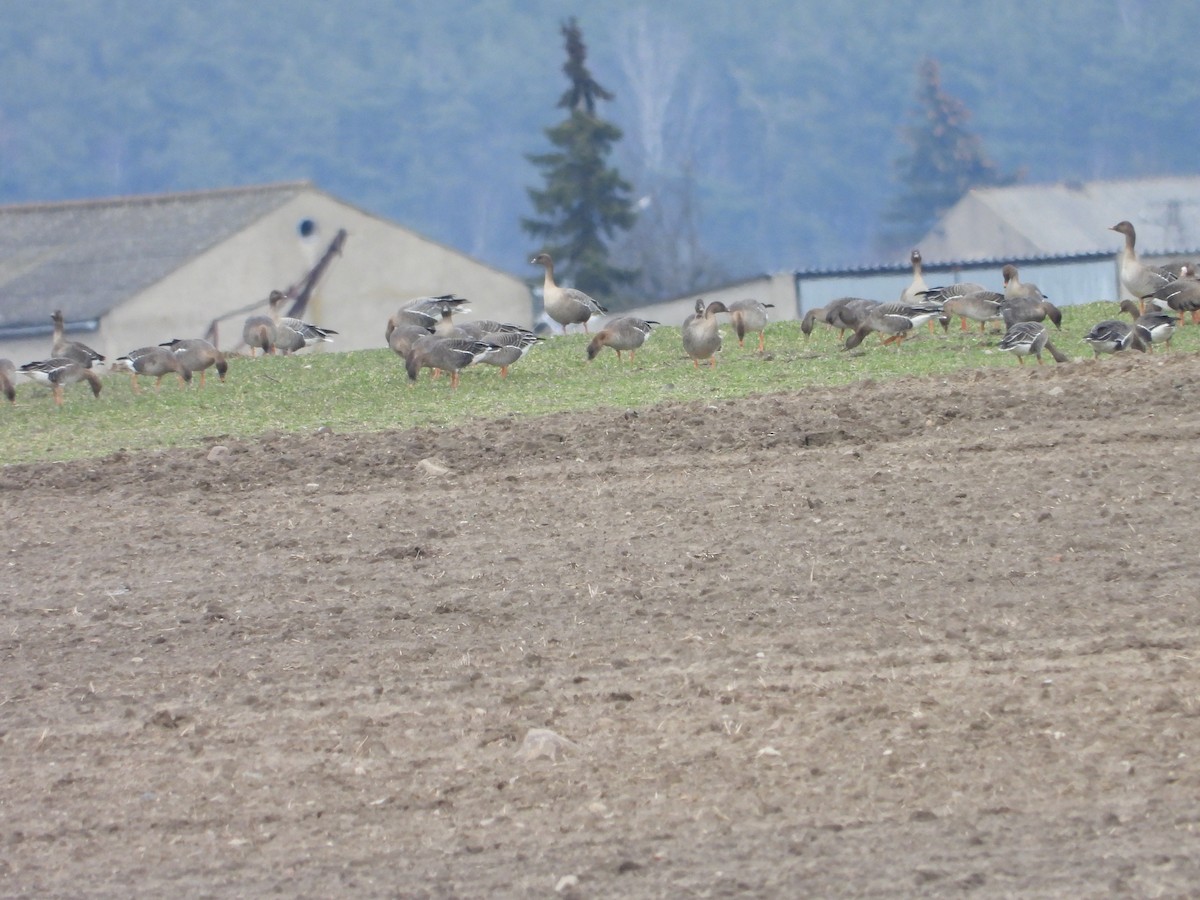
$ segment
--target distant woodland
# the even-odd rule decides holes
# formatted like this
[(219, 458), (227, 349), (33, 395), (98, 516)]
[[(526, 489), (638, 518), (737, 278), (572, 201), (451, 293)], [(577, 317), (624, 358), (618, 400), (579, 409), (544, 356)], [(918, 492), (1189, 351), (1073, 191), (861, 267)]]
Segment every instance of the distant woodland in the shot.
[(611, 160), (635, 189), (642, 251), (662, 247), (693, 269), (678, 278), (730, 278), (781, 269), (896, 261), (880, 243), (882, 213), (897, 193), (902, 128), (912, 124), (918, 67), (925, 57), (938, 60), (943, 88), (970, 109), (967, 124), (999, 166), (1032, 182), (1194, 173), (1198, 166), (1192, 118), (1200, 97), (1191, 29), (1196, 7), (1181, 0), (1074, 0), (994, 4), (901, 0), (823, 4), (776, 0), (691, 0), (669, 5), (599, 0), (577, 7), (547, 0), (445, 0), (436, 4), (379, 0), (207, 0), (189, 5), (143, 0), (44, 0), (6, 4), (0, 38), (0, 203), (184, 190), (299, 179), (509, 271), (532, 278), (530, 238), (518, 226), (539, 176), (526, 157), (548, 147), (544, 131), (562, 118), (554, 105), (565, 86), (559, 24), (573, 14), (584, 32), (593, 75), (616, 95), (598, 111), (624, 131)]

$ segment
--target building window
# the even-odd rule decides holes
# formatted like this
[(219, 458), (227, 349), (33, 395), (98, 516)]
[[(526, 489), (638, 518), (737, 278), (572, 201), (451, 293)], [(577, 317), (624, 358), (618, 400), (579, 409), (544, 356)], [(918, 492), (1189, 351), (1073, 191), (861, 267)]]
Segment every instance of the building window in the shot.
[(313, 237), (316, 233), (318, 229), (317, 223), (313, 220), (309, 218), (304, 218), (298, 223), (297, 228), (298, 233), (301, 238), (306, 239)]

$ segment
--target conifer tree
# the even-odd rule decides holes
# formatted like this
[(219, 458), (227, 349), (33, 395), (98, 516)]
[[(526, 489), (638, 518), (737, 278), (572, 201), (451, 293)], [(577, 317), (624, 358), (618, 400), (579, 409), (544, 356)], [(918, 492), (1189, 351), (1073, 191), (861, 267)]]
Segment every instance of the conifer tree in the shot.
[(522, 218), (522, 229), (542, 242), (539, 248), (552, 255), (560, 272), (568, 273), (566, 279), (585, 292), (602, 299), (636, 276), (636, 272), (611, 265), (608, 260), (608, 243), (617, 232), (632, 228), (636, 217), (629, 196), (631, 188), (616, 169), (606, 165), (614, 143), (622, 137), (620, 128), (596, 116), (597, 100), (611, 100), (614, 96), (595, 80), (586, 66), (586, 49), (579, 26), (573, 18), (561, 26), (568, 58), (563, 68), (570, 85), (556, 106), (568, 110), (568, 118), (544, 131), (556, 150), (526, 157), (543, 172), (545, 188), (528, 190), (537, 218)]
[(966, 123), (971, 114), (963, 102), (942, 89), (939, 63), (927, 57), (918, 66), (918, 85), (915, 105), (910, 121), (901, 132), (909, 151), (896, 160), (895, 168), (902, 187), (883, 216), (886, 225), (881, 245), (889, 249), (903, 248), (920, 239), (936, 223), (937, 219), (972, 188), (1013, 184), (1019, 175), (1004, 174), (988, 156), (979, 137), (967, 130)]

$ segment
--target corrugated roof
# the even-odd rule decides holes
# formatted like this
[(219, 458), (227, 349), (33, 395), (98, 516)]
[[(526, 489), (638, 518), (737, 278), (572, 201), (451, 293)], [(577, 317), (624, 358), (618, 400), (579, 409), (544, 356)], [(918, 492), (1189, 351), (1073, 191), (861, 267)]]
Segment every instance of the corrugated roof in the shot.
[(68, 322), (94, 321), (125, 300), (173, 272), (183, 264), (250, 225), (313, 186), (308, 182), (285, 183), (196, 192), (21, 205), (0, 206), (0, 328), (27, 326), (49, 327), (49, 311), (61, 307)]
[[(941, 223), (918, 243), (928, 259), (971, 259), (978, 255), (979, 235), (974, 233), (976, 224), (986, 233), (999, 229), (1028, 243), (1027, 255), (1064, 256), (1103, 252), (1117, 253), (1124, 239), (1107, 229), (1121, 220), (1130, 220), (1137, 230), (1139, 255), (1168, 255), (1188, 253), (1200, 245), (1200, 176), (1189, 176), (1027, 185), (972, 190), (944, 215)], [(1011, 250), (994, 246), (991, 252), (1000, 255)]]

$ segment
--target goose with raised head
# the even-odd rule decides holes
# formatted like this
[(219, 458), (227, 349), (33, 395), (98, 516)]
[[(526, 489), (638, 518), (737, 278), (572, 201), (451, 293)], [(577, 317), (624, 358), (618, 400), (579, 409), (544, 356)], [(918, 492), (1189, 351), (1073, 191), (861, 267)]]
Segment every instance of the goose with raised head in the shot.
[(21, 373), (52, 390), (55, 402), (60, 407), (63, 403), (63, 389), (65, 385), (81, 381), (87, 381), (95, 398), (99, 397), (102, 386), (101, 380), (95, 373), (76, 360), (64, 357), (55, 358), (27, 363), (20, 367)]
[(130, 373), (133, 392), (140, 393), (138, 376), (155, 377), (155, 392), (160, 389), (163, 377), (174, 372), (183, 386), (191, 382), (192, 373), (172, 351), (162, 346), (139, 348), (117, 359), (113, 366), (113, 371), (125, 371)]
[(91, 369), (95, 363), (105, 362), (106, 357), (87, 345), (79, 341), (67, 340), (64, 334), (65, 324), (63, 312), (56, 309), (51, 315), (53, 326), (53, 332), (51, 354), (53, 358), (64, 358), (74, 360), (84, 367)]
[(1022, 366), (1026, 356), (1034, 355), (1039, 365), (1043, 364), (1042, 355), (1043, 350), (1048, 351), (1057, 364), (1070, 361), (1068, 357), (1060, 351), (1049, 341), (1048, 332), (1044, 324), (1039, 322), (1018, 322), (1010, 326), (997, 346), (1000, 351), (1013, 353)]
[(605, 346), (615, 350), (619, 361), (623, 360), (622, 352), (629, 351), (631, 364), (637, 349), (644, 345), (654, 326), (661, 323), (653, 320), (647, 320), (634, 316), (621, 316), (607, 321), (591, 340), (586, 351), (589, 362), (594, 359)]
[(728, 311), (726, 305), (720, 301), (712, 301), (706, 306), (701, 299), (697, 299), (694, 312), (687, 317), (682, 325), (681, 336), (685, 351), (692, 361), (695, 368), (699, 368), (699, 361), (708, 360), (710, 368), (715, 368), (716, 364), (715, 354), (721, 349), (722, 341), (717, 315)]
[(1119, 279), (1123, 287), (1138, 300), (1177, 279), (1176, 273), (1164, 267), (1149, 266), (1141, 262), (1136, 251), (1136, 231), (1131, 222), (1123, 220), (1108, 229), (1124, 235), (1124, 245), (1117, 257), (1118, 263)]
[(758, 345), (758, 352), (762, 353), (765, 349), (765, 329), (769, 320), (768, 309), (774, 308), (774, 304), (762, 302), (752, 298), (747, 298), (728, 304), (730, 319), (738, 339), (738, 347), (744, 347), (744, 338), (747, 333), (757, 333), (759, 338)]
[(1029, 321), (1041, 322), (1048, 318), (1057, 328), (1061, 328), (1061, 311), (1045, 297), (1036, 284), (1021, 282), (1018, 269), (1015, 265), (1009, 264), (1003, 267), (1004, 298), (1001, 304), (1001, 313), (1007, 328), (1018, 322)]
[(1141, 311), (1136, 303), (1130, 300), (1122, 300), (1119, 306), (1120, 310), (1132, 316), (1134, 326), (1139, 332), (1148, 349), (1152, 352), (1154, 344), (1161, 343), (1169, 352), (1172, 339), (1180, 319), (1157, 310)]
[(12, 361), (6, 358), (0, 358), (0, 390), (11, 404), (15, 404), (15, 383), (17, 372), (15, 365)]
[(225, 381), (228, 368), (228, 364), (224, 354), (209, 341), (202, 339), (173, 339), (159, 345), (171, 351), (190, 372), (200, 372), (200, 386), (204, 387), (206, 370), (214, 366), (221, 382)]
[(582, 324), (584, 331), (588, 333), (587, 323), (593, 316), (606, 314), (607, 310), (591, 297), (579, 289), (559, 287), (554, 278), (554, 261), (548, 253), (542, 252), (532, 258), (529, 263), (542, 266), (544, 270), (543, 295), (543, 303), (546, 314), (561, 326), (565, 335), (569, 324)]

